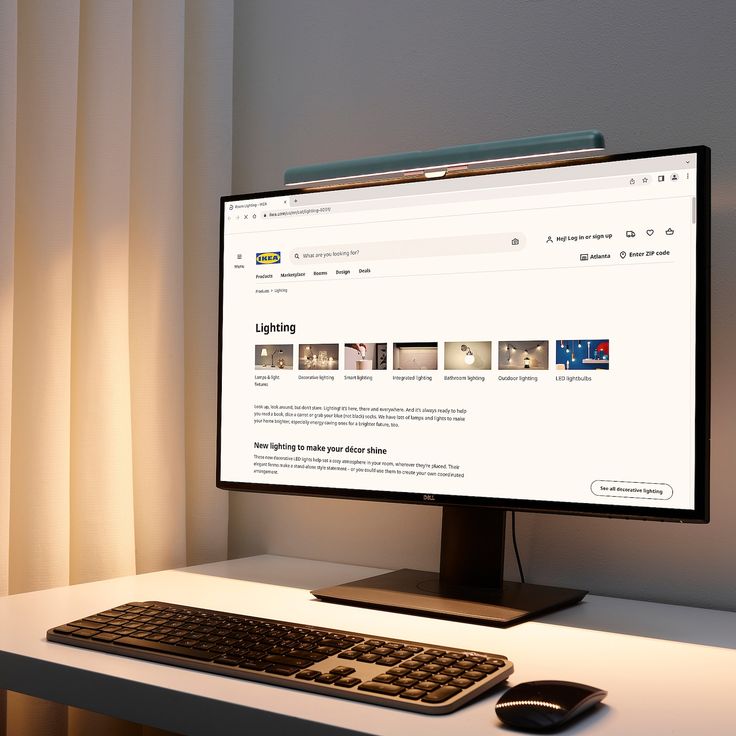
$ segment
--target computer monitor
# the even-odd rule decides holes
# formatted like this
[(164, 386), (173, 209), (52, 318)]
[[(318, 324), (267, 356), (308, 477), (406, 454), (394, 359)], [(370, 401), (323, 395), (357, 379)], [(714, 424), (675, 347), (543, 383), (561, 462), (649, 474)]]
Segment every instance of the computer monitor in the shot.
[(530, 165), (450, 178), (304, 191), (277, 191), (222, 198), (217, 483), (220, 489), (443, 506), (441, 573), (405, 570), (313, 593), (323, 599), (504, 626), (580, 600), (586, 592), (502, 581), (506, 510), (701, 523), (708, 521), (709, 389), (709, 266), (710, 150), (699, 146)]

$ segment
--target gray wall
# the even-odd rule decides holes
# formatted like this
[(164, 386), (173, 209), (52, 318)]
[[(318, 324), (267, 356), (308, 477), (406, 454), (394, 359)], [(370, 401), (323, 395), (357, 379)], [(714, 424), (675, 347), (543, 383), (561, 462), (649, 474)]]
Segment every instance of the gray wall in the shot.
[[(237, 192), (277, 188), (287, 166), (375, 154), (594, 127), (604, 131), (611, 152), (707, 143), (713, 150), (713, 320), (712, 523), (704, 526), (522, 514), (519, 519), (522, 553), (531, 581), (565, 584), (607, 594), (736, 609), (736, 500), (734, 451), (736, 404), (736, 336), (734, 330), (736, 275), (736, 145), (733, 140), (736, 118), (736, 4), (729, 0), (697, 2), (690, 0), (531, 1), (517, 0), (255, 0), (236, 3), (233, 188)], [(435, 509), (384, 504), (232, 494), (230, 504), (230, 553), (234, 556), (264, 552), (387, 566), (437, 566), (439, 514)], [(349, 523), (360, 516), (366, 528), (362, 533)], [(611, 451), (626, 452), (626, 437)]]

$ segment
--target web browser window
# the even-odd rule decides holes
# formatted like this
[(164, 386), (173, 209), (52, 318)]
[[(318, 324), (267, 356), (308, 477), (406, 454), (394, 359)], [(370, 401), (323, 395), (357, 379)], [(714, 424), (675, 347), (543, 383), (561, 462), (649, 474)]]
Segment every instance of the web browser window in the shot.
[(463, 178), (309, 193), (284, 193), (224, 202), (223, 244), (220, 474), (228, 482), (520, 500), (692, 509), (694, 501), (694, 416), (696, 153), (534, 169)]

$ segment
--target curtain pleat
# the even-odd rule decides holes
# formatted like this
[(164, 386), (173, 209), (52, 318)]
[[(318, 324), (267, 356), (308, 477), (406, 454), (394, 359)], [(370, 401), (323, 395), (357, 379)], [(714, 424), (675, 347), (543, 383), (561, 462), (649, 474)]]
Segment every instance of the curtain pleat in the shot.
[(69, 547), (69, 509), (72, 252), (79, 14), (79, 4), (24, 0), (18, 4), (16, 219), (15, 223), (11, 445), (10, 549), (9, 586), (11, 594), (69, 583), (69, 556), (58, 552)]
[(183, 311), (183, 176), (184, 3), (135, 2), (133, 12), (133, 51), (130, 220), (130, 341), (132, 438), (137, 570), (143, 572), (186, 564), (185, 525)]
[(128, 315), (131, 105), (132, 43), (132, 2), (124, 0), (83, 1), (80, 28), (78, 114), (76, 149), (75, 214), (73, 269), (71, 416), (71, 495), (70, 571), (72, 584), (135, 573), (135, 535), (134, 524)]
[(0, 596), (8, 593), (9, 551), (10, 472), (10, 441), (11, 417), (13, 337), (13, 253), (15, 222), (15, 202), (17, 78), (17, 13), (16, 0), (0, 0), (0, 541)]
[[(217, 339), (218, 197), (231, 191), (233, 0), (159, 0), (0, 0), (0, 595), (222, 559), (227, 551), (227, 495), (214, 487), (215, 402)], [(154, 736), (162, 731), (18, 694), (0, 692), (0, 736), (85, 736), (95, 734)]]
[(233, 26), (233, 4), (189, 2), (186, 11), (184, 122), (184, 258), (186, 402), (187, 552), (188, 559), (217, 560), (227, 558), (227, 537), (218, 522), (228, 516), (228, 495), (215, 487), (216, 407), (211, 388), (217, 385), (217, 340), (218, 302), (212, 297), (219, 289), (218, 259), (214, 255), (218, 246), (215, 236), (219, 228), (219, 209), (212, 193), (231, 191), (231, 178)]

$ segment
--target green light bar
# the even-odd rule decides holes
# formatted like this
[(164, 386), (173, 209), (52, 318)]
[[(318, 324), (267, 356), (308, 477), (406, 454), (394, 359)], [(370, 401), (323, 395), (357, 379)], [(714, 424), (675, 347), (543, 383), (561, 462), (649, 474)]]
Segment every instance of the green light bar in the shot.
[(596, 130), (588, 130), (442, 148), (425, 151), (415, 151), (288, 168), (284, 174), (285, 186), (303, 188), (333, 186), (343, 184), (402, 178), (439, 178), (455, 170), (489, 168), (489, 164), (514, 160), (601, 150), (605, 147), (603, 134)]

